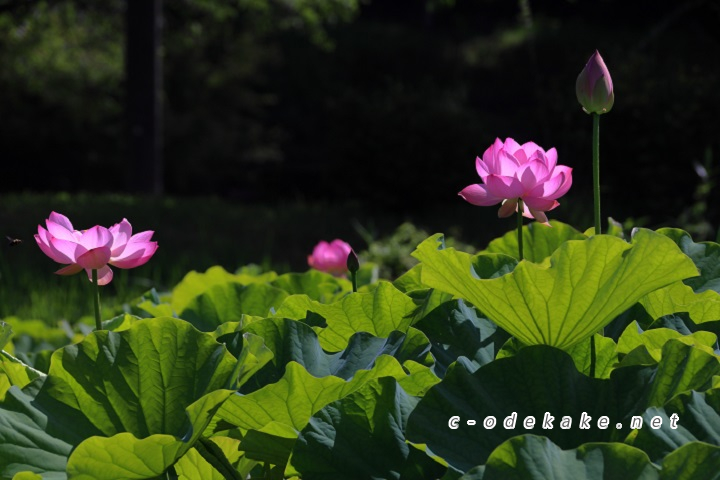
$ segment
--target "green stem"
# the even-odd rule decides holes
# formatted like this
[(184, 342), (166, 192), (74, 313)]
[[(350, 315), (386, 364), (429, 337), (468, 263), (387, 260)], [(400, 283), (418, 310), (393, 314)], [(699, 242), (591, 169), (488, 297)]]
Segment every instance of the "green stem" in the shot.
[(92, 269), (92, 282), (94, 285), (95, 290), (94, 301), (94, 305), (96, 325), (96, 331), (102, 330), (101, 316), (100, 311), (100, 291), (98, 283), (98, 276), (97, 269)]
[(593, 112), (592, 116), (593, 120), (593, 136), (592, 143), (593, 165), (593, 180), (594, 202), (594, 210), (595, 234), (601, 234), (601, 218), (600, 195), (600, 184), (599, 175), (600, 171), (599, 162), (599, 114)]
[(590, 370), (589, 374), (590, 378), (595, 378), (596, 362), (596, 351), (595, 338), (594, 334), (590, 338)]
[(518, 199), (518, 208), (517, 225), (518, 247), (519, 260), (523, 260), (523, 235), (522, 231), (523, 225), (523, 215), (524, 205), (522, 199)]

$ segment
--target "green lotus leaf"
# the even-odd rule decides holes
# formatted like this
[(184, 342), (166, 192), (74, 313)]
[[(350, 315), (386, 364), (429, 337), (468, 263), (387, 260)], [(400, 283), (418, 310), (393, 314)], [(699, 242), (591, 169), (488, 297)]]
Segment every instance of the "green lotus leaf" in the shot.
[(674, 228), (662, 228), (656, 231), (666, 236), (671, 239), (676, 243), (683, 253), (690, 257), (697, 267), (700, 273), (699, 276), (684, 280), (684, 283), (689, 286), (697, 293), (701, 293), (705, 291), (710, 290), (720, 293), (720, 244), (713, 242), (703, 242), (695, 243), (687, 232)]
[[(102, 322), (102, 330), (109, 330), (117, 332), (129, 329), (135, 322), (144, 318), (151, 318), (149, 317), (140, 317), (125, 313)], [(166, 316), (172, 316), (171, 314)]]
[[(125, 311), (139, 318), (151, 318), (168, 316), (177, 317), (176, 312), (169, 303), (170, 294), (161, 295), (153, 288), (146, 292), (139, 298), (129, 304), (129, 312), (126, 305)], [(118, 325), (124, 327), (124, 319), (116, 317), (103, 323), (104, 329), (109, 329), (104, 325), (107, 323), (112, 326)], [(116, 331), (119, 328), (111, 328)]]
[(711, 388), (714, 376), (720, 375), (720, 360), (718, 356), (707, 352), (703, 349), (692, 345), (688, 345), (677, 339), (672, 339), (664, 344), (661, 354), (662, 358), (658, 366), (652, 386), (647, 392), (647, 406), (661, 406), (677, 395), (694, 390), (702, 391)]
[(262, 284), (273, 280), (278, 276), (273, 272), (269, 272), (262, 274), (256, 275), (245, 273), (232, 274), (228, 272), (220, 266), (213, 266), (203, 273), (192, 271), (187, 274), (180, 283), (175, 286), (172, 292), (171, 304), (174, 311), (179, 312), (183, 311), (194, 298), (204, 293), (212, 287), (218, 285), (222, 285), (230, 282), (242, 285), (247, 285), (255, 283)]
[(648, 480), (661, 479), (659, 469), (651, 463), (647, 455), (641, 450), (619, 443), (587, 443), (575, 449), (563, 450), (545, 437), (533, 435), (522, 435), (507, 440), (493, 451), (484, 467), (471, 470), (460, 480), (592, 480), (603, 479)]
[(387, 338), (379, 338), (364, 332), (353, 335), (343, 351), (329, 353), (324, 351), (314, 330), (302, 322), (279, 318), (269, 318), (251, 323), (241, 331), (221, 336), (218, 341), (225, 343), (230, 352), (239, 357), (242, 356), (242, 346), (240, 340), (244, 334), (251, 334), (262, 338), (266, 347), (273, 353), (274, 357), (241, 388), (242, 393), (249, 393), (266, 385), (277, 382), (285, 373), (286, 365), (290, 362), (298, 362), (314, 377), (324, 377), (330, 375), (345, 379), (351, 379), (358, 370), (370, 370), (381, 355), (394, 356), (401, 364), (409, 360), (426, 363), (430, 346), (427, 337), (419, 331), (412, 328), (405, 334), (397, 331), (391, 332)]
[(714, 353), (713, 345), (717, 342), (717, 338), (715, 334), (709, 332), (699, 331), (691, 334), (683, 335), (676, 331), (666, 328), (656, 328), (645, 331), (642, 330), (636, 322), (632, 322), (625, 330), (619, 339), (617, 346), (617, 352), (620, 354), (627, 354), (638, 347), (643, 346), (654, 361), (659, 363), (663, 347), (669, 340), (673, 339), (689, 345), (693, 345), (711, 354)]
[[(196, 448), (191, 448), (175, 465), (175, 470), (178, 475), (178, 480), (225, 480), (232, 477), (232, 472), (221, 473), (220, 469), (224, 470), (223, 466), (216, 468), (201, 455)], [(203, 442), (203, 446), (207, 445), (206, 449), (212, 448), (215, 452), (219, 449), (218, 455), (222, 454), (225, 461), (231, 465), (234, 469), (234, 474), (239, 478), (247, 478), (250, 472), (258, 462), (252, 460), (246, 459), (238, 449), (240, 442), (239, 440), (227, 437), (217, 436)]]
[(190, 300), (178, 316), (189, 322), (201, 331), (214, 331), (221, 323), (239, 321), (243, 314), (247, 315), (266, 316), (280, 305), (287, 296), (287, 292), (263, 283), (253, 283), (246, 286), (236, 282), (228, 282), (210, 286), (201, 294)]
[(442, 377), (450, 364), (456, 361), (460, 357), (467, 359), (466, 365), (472, 371), (492, 361), (502, 346), (510, 336), (492, 322), (484, 317), (475, 309), (461, 300), (453, 300), (442, 304), (426, 315), (415, 327), (422, 331), (430, 340), (432, 347), (431, 352), (436, 361), (435, 372)]
[(690, 259), (667, 237), (648, 230), (640, 230), (634, 237), (631, 245), (614, 236), (598, 235), (586, 240), (573, 240), (563, 243), (549, 258), (538, 264), (525, 261), (519, 263), (511, 273), (497, 275), (511, 265), (502, 258), (486, 255), (472, 256), (450, 249), (441, 249), (441, 235), (435, 235), (421, 244), (413, 255), (422, 262), (422, 281), (427, 285), (447, 292), (469, 301), (499, 326), (527, 345), (544, 344), (566, 349), (589, 337), (630, 307), (646, 294), (680, 280), (697, 274), (697, 269)]
[(265, 344), (263, 338), (248, 332), (242, 335), (243, 347), (240, 353), (234, 370), (230, 378), (230, 384), (228, 388), (235, 390), (247, 382), (250, 377), (251, 377), (274, 357), (273, 353)]
[(302, 478), (322, 479), (353, 478), (402, 479), (407, 480), (422, 480), (441, 477), (447, 468), (424, 452), (405, 442), (404, 429), (409, 415), (419, 400), (407, 394), (392, 377), (383, 377), (368, 383), (363, 388), (328, 405), (314, 415), (300, 433), (291, 458), (292, 468), (301, 474)]
[(616, 398), (618, 411), (622, 414), (618, 420), (623, 426), (621, 433), (626, 436), (631, 431), (630, 427), (631, 417), (641, 415), (650, 407), (661, 407), (676, 396), (693, 390), (702, 391), (712, 387), (714, 379), (720, 372), (718, 362), (715, 356), (693, 346), (685, 344), (675, 339), (670, 339), (663, 347), (660, 363), (654, 364), (617, 367), (611, 374), (611, 380), (618, 394)]
[(705, 322), (713, 322), (720, 319), (720, 294), (712, 290), (707, 290), (700, 293), (695, 293), (690, 286), (678, 281), (664, 288), (649, 293), (638, 301), (653, 319), (657, 319), (663, 316), (682, 312), (686, 312), (695, 324), (701, 324)]
[(0, 442), (2, 449), (0, 456), (0, 478), (11, 478), (16, 474), (27, 471), (40, 474), (45, 478), (66, 479), (67, 460), (73, 448), (87, 438), (102, 434), (83, 413), (53, 398), (49, 393), (53, 385), (62, 381), (49, 376), (43, 376), (37, 378), (22, 389), (15, 386), (11, 387), (0, 404)]
[[(119, 433), (109, 437), (94, 436), (83, 441), (75, 449), (68, 460), (67, 471), (71, 479), (86, 480), (140, 479), (153, 478), (163, 473), (181, 457), (196, 443), (218, 409), (233, 392), (228, 390), (217, 390), (209, 392), (186, 408), (185, 430), (178, 429), (175, 434), (159, 433), (152, 433), (142, 439), (129, 432)], [(164, 428), (163, 424), (156, 427)]]
[(2, 350), (0, 353), (0, 401), (4, 398), (5, 392), (12, 386), (23, 388), (36, 378), (46, 376), (43, 372), (37, 370), (27, 365)]
[[(599, 335), (594, 335), (596, 355), (595, 364), (595, 378), (609, 378), (611, 373), (618, 362), (618, 357), (615, 342), (610, 338)], [(574, 345), (568, 352), (572, 358), (577, 369), (588, 376), (590, 372), (591, 355), (590, 343), (589, 339)]]
[(661, 480), (716, 480), (720, 479), (720, 446), (707, 444), (700, 442), (693, 442), (682, 446), (665, 457), (662, 462)]
[(381, 281), (372, 292), (351, 294), (336, 303), (326, 304), (314, 301), (305, 295), (295, 295), (288, 297), (277, 311), (275, 316), (303, 321), (310, 311), (323, 317), (327, 323), (327, 327), (320, 330), (318, 335), (323, 349), (330, 351), (338, 351), (345, 348), (351, 336), (359, 332), (366, 332), (378, 337), (388, 337), (393, 330), (406, 331), (410, 326), (415, 305), (411, 298), (401, 292), (390, 283)]
[[(658, 462), (671, 452), (688, 443), (695, 442), (703, 442), (720, 446), (720, 389), (711, 389), (704, 393), (696, 391), (686, 392), (676, 396), (661, 407), (651, 407), (642, 414), (642, 426), (630, 437), (633, 445), (647, 452), (652, 460)], [(657, 418), (657, 429), (651, 426), (654, 418)]]
[(288, 273), (279, 276), (269, 283), (274, 287), (279, 288), (291, 295), (300, 294), (306, 295), (313, 300), (323, 303), (331, 303), (338, 300), (348, 293), (352, 292), (352, 284), (347, 279), (335, 277), (329, 274), (313, 269), (303, 273)]
[[(199, 332), (186, 322), (172, 318), (138, 320), (130, 329), (120, 332), (100, 331), (90, 334), (81, 343), (65, 347), (54, 353), (48, 375), (36, 378), (22, 389), (11, 387), (0, 405), (0, 441), (4, 446), (0, 458), (0, 475), (29, 471), (46, 474), (70, 472), (80, 478), (124, 478), (123, 469), (148, 468), (160, 474), (188, 449), (203, 431), (221, 404), (233, 391), (224, 389), (236, 365), (236, 359), (209, 334)], [(159, 458), (150, 453), (164, 451)], [(112, 462), (103, 466), (103, 458)]]
[[(224, 421), (223, 425), (240, 428), (244, 436), (241, 446), (249, 458), (283, 466), (287, 461), (298, 432), (306, 426), (311, 416), (329, 404), (348, 395), (380, 377), (390, 376), (399, 380), (415, 377), (414, 381), (423, 381), (428, 383), (424, 387), (429, 388), (437, 378), (425, 376), (422, 370), (408, 376), (396, 359), (384, 355), (379, 357), (371, 370), (358, 370), (350, 381), (333, 376), (316, 377), (307, 372), (301, 365), (291, 361), (287, 366), (285, 374), (279, 381), (247, 395), (234, 395), (228, 399), (218, 412), (217, 416)], [(247, 433), (250, 429), (265, 435), (251, 435)]]
[[(599, 335), (595, 335), (596, 351), (595, 378), (609, 378), (614, 368), (617, 364), (616, 343), (610, 338)], [(590, 372), (590, 340), (578, 343), (567, 351), (572, 358), (576, 368), (581, 372), (589, 376)], [(526, 347), (514, 338), (510, 338), (503, 346), (497, 354), (496, 359), (511, 357), (517, 354), (520, 349)]]
[[(567, 224), (552, 219), (550, 227), (538, 222), (532, 222), (523, 226), (523, 251), (524, 259), (533, 262), (539, 262), (550, 256), (560, 245), (569, 240), (585, 240), (587, 236)], [(517, 258), (518, 250), (517, 230), (511, 230), (501, 237), (491, 241), (486, 249), (479, 253), (493, 253), (502, 254)]]
[(416, 308), (412, 315), (412, 319), (411, 324), (414, 325), (428, 314), (443, 304), (452, 300), (452, 295), (433, 288), (429, 288), (421, 283), (421, 264), (417, 264), (394, 281), (393, 285), (412, 299), (416, 303)]
[[(597, 421), (602, 416), (608, 416), (613, 423), (619, 417), (611, 381), (588, 377), (578, 372), (570, 356), (561, 350), (546, 346), (529, 346), (519, 350), (515, 356), (494, 361), (471, 373), (458, 364), (449, 370), (443, 380), (426, 392), (410, 416), (407, 429), (407, 439), (415, 443), (425, 443), (433, 452), (446, 460), (451, 466), (463, 472), (477, 465), (484, 464), (493, 450), (509, 438), (525, 433), (529, 433), (546, 436), (563, 448), (574, 448), (587, 441), (609, 441), (613, 428), (597, 429)], [(485, 428), (483, 421), (488, 417), (495, 417), (495, 428)], [(563, 416), (571, 419), (571, 429), (559, 428)], [(546, 413), (553, 417), (552, 429), (543, 428)], [(524, 428), (524, 420), (529, 416), (535, 417), (535, 424), (529, 429)], [(579, 428), (583, 415), (591, 416), (587, 429)], [(458, 429), (448, 428), (453, 416), (458, 416)], [(504, 422), (512, 423), (514, 414), (514, 428), (504, 428)], [(475, 420), (477, 425), (467, 425), (468, 420)]]

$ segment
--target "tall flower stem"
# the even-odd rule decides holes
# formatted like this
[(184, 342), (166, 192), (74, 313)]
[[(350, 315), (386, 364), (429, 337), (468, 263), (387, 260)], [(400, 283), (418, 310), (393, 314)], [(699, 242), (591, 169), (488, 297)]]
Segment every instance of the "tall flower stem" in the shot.
[[(601, 217), (600, 194), (600, 183), (599, 176), (600, 172), (599, 161), (599, 137), (600, 133), (599, 124), (599, 119), (600, 115), (596, 113), (592, 113), (593, 124), (592, 145), (593, 167), (593, 181), (594, 203), (594, 230), (595, 234), (601, 234)], [(590, 369), (589, 374), (591, 378), (595, 378), (596, 362), (596, 349), (595, 338), (593, 334), (590, 339)]]
[(98, 276), (97, 269), (92, 269), (92, 282), (94, 286), (95, 290), (94, 299), (94, 305), (96, 325), (96, 330), (102, 330), (101, 316), (100, 311), (100, 291), (98, 283)]
[(523, 260), (523, 234), (522, 230), (523, 226), (523, 217), (524, 205), (522, 199), (518, 199), (518, 209), (517, 224), (518, 246), (518, 250), (519, 260)]
[(594, 210), (595, 234), (601, 234), (601, 218), (600, 195), (600, 183), (599, 176), (600, 172), (599, 161), (599, 114), (592, 112), (593, 126), (592, 151), (593, 159), (593, 180), (594, 202)]

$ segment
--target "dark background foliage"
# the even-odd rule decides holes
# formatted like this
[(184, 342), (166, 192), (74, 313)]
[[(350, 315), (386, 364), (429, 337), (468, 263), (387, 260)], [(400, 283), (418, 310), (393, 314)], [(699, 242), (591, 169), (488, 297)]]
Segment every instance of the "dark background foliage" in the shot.
[[(720, 5), (710, 0), (671, 2), (608, 0), (434, 0), (362, 0), (167, 0), (163, 8), (163, 132), (166, 193), (174, 195), (217, 195), (235, 202), (358, 201), (369, 208), (408, 213), (420, 218), (426, 208), (444, 206), (473, 221), (492, 221), (496, 211), (466, 205), (456, 194), (467, 184), (479, 182), (473, 162), (497, 136), (558, 148), (561, 163), (574, 168), (574, 187), (551, 217), (590, 226), (590, 119), (576, 103), (574, 81), (593, 50), (599, 48), (612, 74), (616, 92), (615, 108), (601, 119), (603, 214), (651, 226), (684, 223), (711, 239), (718, 224), (713, 189), (717, 167), (720, 100)], [(130, 171), (124, 119), (124, 0), (72, 0), (42, 1), (0, 0), (0, 154), (5, 167), (0, 180), (2, 191), (127, 191)], [(709, 171), (700, 193), (697, 162)], [(501, 232), (512, 226), (488, 226)]]

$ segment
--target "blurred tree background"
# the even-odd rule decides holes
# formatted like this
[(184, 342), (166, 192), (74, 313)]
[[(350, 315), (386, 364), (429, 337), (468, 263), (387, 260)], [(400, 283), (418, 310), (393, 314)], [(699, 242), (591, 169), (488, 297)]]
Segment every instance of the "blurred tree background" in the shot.
[[(495, 221), (496, 210), (469, 206), (456, 195), (466, 185), (479, 182), (473, 162), (497, 136), (558, 148), (561, 163), (574, 168), (574, 187), (550, 217), (572, 222), (581, 230), (591, 225), (590, 119), (576, 103), (574, 81), (595, 48), (600, 50), (612, 74), (616, 92), (615, 108), (601, 122), (603, 214), (653, 227), (682, 224), (704, 238), (714, 238), (718, 225), (716, 192), (720, 135), (720, 5), (714, 0), (675, 2), (597, 0), (165, 0), (163, 8), (163, 107), (165, 190), (170, 195), (215, 195), (231, 201), (269, 205), (292, 202), (355, 201), (370, 209), (410, 213), (420, 219), (428, 209), (442, 209), (476, 227), (481, 222), (495, 235), (513, 227)], [(0, 150), (4, 164), (0, 187), (5, 192), (130, 192), (124, 81), (125, 0), (0, 0)]]

